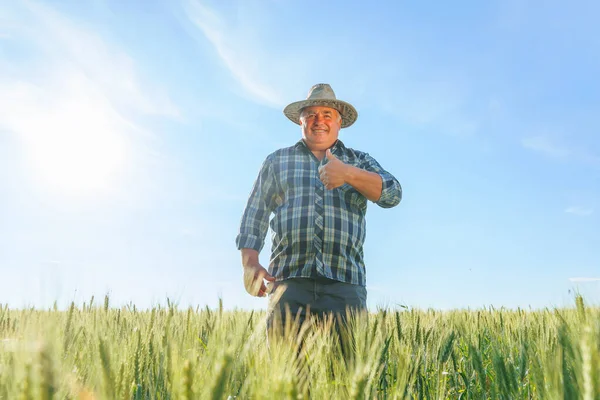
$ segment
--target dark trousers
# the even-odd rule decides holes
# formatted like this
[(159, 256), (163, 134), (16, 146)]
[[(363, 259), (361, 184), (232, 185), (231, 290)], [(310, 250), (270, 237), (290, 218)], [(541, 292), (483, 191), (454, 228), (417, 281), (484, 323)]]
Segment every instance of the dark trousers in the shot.
[[(305, 348), (304, 336), (302, 330), (309, 330), (313, 327), (307, 322), (326, 322), (329, 317), (331, 332), (340, 352), (335, 351), (349, 368), (354, 362), (355, 355), (354, 351), (352, 330), (346, 319), (350, 315), (367, 311), (366, 302), (367, 292), (365, 287), (331, 280), (323, 278), (312, 279), (308, 278), (293, 278), (274, 283), (269, 299), (267, 315), (267, 346), (270, 350), (270, 339), (274, 335), (278, 338), (290, 339), (295, 343), (297, 351), (294, 360), (297, 370), (298, 382), (307, 382), (303, 393), (311, 399), (312, 373), (311, 357), (304, 357), (303, 353), (310, 350)], [(330, 379), (335, 379), (333, 370), (330, 370)]]
[(285, 333), (287, 324), (292, 325), (292, 322), (297, 322), (296, 328), (300, 328), (309, 317), (324, 321), (328, 317), (333, 318), (333, 327), (340, 336), (345, 336), (344, 330), (347, 319), (348, 311), (356, 313), (368, 310), (366, 304), (367, 292), (365, 287), (322, 278), (294, 278), (275, 282), (269, 298), (269, 302), (267, 314), (267, 331), (268, 335)]

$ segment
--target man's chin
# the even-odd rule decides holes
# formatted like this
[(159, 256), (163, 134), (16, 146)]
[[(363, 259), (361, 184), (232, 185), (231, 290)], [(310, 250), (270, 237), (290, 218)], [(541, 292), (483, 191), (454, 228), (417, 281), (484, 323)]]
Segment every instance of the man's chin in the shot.
[(326, 136), (320, 136), (316, 137), (313, 137), (313, 143), (321, 145), (323, 144), (327, 144), (331, 142), (331, 138), (330, 138)]
[(307, 144), (309, 144), (309, 147), (313, 150), (325, 150), (331, 147), (335, 141), (332, 141), (328, 138), (317, 139), (313, 137)]

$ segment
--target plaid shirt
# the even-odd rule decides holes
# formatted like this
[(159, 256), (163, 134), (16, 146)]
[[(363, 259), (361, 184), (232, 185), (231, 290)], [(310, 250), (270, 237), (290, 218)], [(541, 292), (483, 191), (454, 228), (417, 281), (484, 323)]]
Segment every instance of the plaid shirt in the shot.
[[(269, 273), (278, 280), (296, 277), (315, 277), (320, 276), (362, 286), (366, 285), (365, 267), (363, 257), (363, 245), (365, 238), (365, 217), (368, 199), (348, 184), (328, 191), (319, 179), (318, 167), (327, 163), (326, 157), (319, 161), (301, 139), (293, 146), (275, 151), (267, 157), (254, 184), (241, 220), (240, 231), (236, 239), (237, 249), (250, 248), (261, 251), (270, 224), (272, 232), (272, 250)], [(396, 178), (382, 168), (376, 160), (368, 154), (346, 147), (339, 139), (330, 150), (341, 161), (365, 170), (377, 173), (382, 177), (382, 194), (376, 204), (384, 208), (395, 207), (402, 199), (402, 188)]]

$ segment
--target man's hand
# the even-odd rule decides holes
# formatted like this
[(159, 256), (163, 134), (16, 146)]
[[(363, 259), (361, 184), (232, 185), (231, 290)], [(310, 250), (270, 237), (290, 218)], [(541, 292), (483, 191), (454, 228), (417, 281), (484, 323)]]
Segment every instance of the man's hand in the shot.
[(250, 295), (258, 297), (265, 297), (268, 292), (268, 289), (265, 283), (265, 280), (269, 282), (275, 282), (275, 278), (269, 274), (267, 270), (258, 263), (244, 266), (244, 285), (246, 290)]
[(347, 174), (349, 165), (345, 164), (332, 154), (330, 149), (327, 149), (326, 154), (328, 161), (326, 165), (319, 167), (320, 180), (324, 183), (326, 189), (330, 190), (342, 186), (346, 181)]
[(266, 286), (264, 280), (271, 282), (275, 282), (275, 278), (269, 274), (267, 270), (260, 265), (259, 258), (259, 254), (257, 250), (246, 248), (241, 249), (242, 262), (244, 273), (244, 285), (246, 290), (251, 296), (264, 297), (269, 291)]

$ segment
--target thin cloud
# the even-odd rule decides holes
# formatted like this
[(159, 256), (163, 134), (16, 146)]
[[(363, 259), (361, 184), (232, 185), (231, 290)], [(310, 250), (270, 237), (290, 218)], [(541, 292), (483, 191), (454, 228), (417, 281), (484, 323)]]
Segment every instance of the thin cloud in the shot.
[[(269, 40), (277, 31), (268, 31), (271, 21), (268, 7), (257, 11), (255, 3), (251, 12), (243, 8), (245, 3), (239, 1), (234, 12), (221, 13), (214, 7), (207, 6), (206, 1), (186, 0), (183, 7), (186, 21), (192, 21), (191, 36), (198, 32), (213, 46), (220, 60), (246, 94), (255, 102), (277, 108), (284, 106), (286, 102), (303, 97), (314, 82), (306, 82), (305, 77), (330, 73), (304, 55), (308, 49), (302, 43), (297, 43), (294, 51), (284, 48), (270, 49), (276, 45)], [(463, 82), (453, 79), (443, 70), (434, 79), (421, 72), (421, 66), (416, 64), (405, 65), (407, 59), (413, 59), (412, 55), (399, 60), (395, 57), (385, 60), (363, 60), (366, 64), (360, 74), (354, 76), (347, 88), (333, 84), (337, 95), (358, 105), (362, 102), (371, 102), (391, 114), (419, 128), (433, 128), (458, 136), (469, 136), (479, 131), (479, 121), (465, 113), (468, 93)], [(398, 91), (390, 88), (390, 81), (401, 87), (402, 96), (398, 96)], [(344, 55), (338, 62), (344, 63)], [(262, 20), (256, 20), (258, 14)], [(313, 39), (306, 39), (309, 44)]]
[[(93, 32), (52, 8), (33, 2), (0, 5), (0, 14), (8, 14), (19, 23), (7, 27), (10, 38), (32, 55), (27, 58), (12, 59), (6, 58), (0, 61), (0, 128), (14, 134), (22, 141), (27, 163), (43, 175), (43, 181), (62, 191), (70, 189), (92, 193), (112, 185), (116, 174), (126, 171), (134, 171), (141, 159), (142, 141), (153, 134), (140, 126), (138, 116), (155, 115), (178, 119), (180, 115), (178, 108), (161, 89), (141, 81), (135, 61), (118, 46), (109, 43)], [(69, 149), (64, 148), (65, 143), (69, 144)]]
[[(52, 96), (59, 96), (63, 93), (56, 89), (69, 80), (84, 78), (92, 86), (88, 90), (93, 97), (105, 97), (111, 106), (150, 115), (160, 115), (176, 118), (180, 116), (179, 110), (162, 89), (140, 82), (135, 62), (130, 56), (117, 46), (108, 43), (95, 33), (49, 7), (33, 2), (27, 2), (21, 8), (4, 10), (0, 6), (0, 13), (11, 12), (21, 22), (7, 28), (11, 31), (6, 33), (22, 47), (30, 49), (36, 56), (26, 60), (15, 61), (6, 59), (0, 65), (0, 71), (5, 70), (0, 84), (15, 86), (23, 86), (30, 85), (42, 90), (53, 89)], [(34, 30), (27, 29), (26, 26), (36, 26)]]
[(525, 148), (544, 155), (550, 158), (566, 161), (573, 161), (594, 166), (600, 166), (600, 157), (590, 153), (586, 150), (578, 148), (561, 143), (556, 139), (551, 138), (546, 135), (539, 135), (522, 138), (521, 142), (522, 146)]
[(120, 48), (109, 44), (96, 34), (76, 24), (64, 16), (49, 8), (35, 3), (28, 3), (30, 11), (36, 25), (40, 27), (40, 32), (35, 39), (49, 57), (55, 60), (59, 58), (63, 60), (63, 65), (70, 62), (75, 64), (109, 97), (112, 102), (125, 105), (145, 114), (160, 115), (172, 117), (179, 117), (179, 111), (169, 98), (162, 90), (144, 83), (143, 88), (139, 79), (134, 60)]
[(568, 213), (580, 216), (588, 216), (592, 214), (594, 210), (590, 208), (586, 208), (578, 206), (572, 206), (565, 209), (566, 214), (567, 213)]
[(557, 144), (548, 138), (549, 137), (538, 135), (540, 136), (536, 136), (524, 138), (521, 141), (522, 146), (526, 148), (553, 158), (564, 159), (568, 158), (573, 153), (568, 149), (563, 146)]
[(202, 4), (198, 1), (190, 0), (184, 6), (184, 11), (189, 19), (204, 35), (210, 41), (222, 61), (233, 76), (246, 92), (257, 102), (273, 107), (281, 107), (284, 102), (280, 92), (265, 82), (269, 77), (270, 72), (276, 72), (273, 66), (275, 58), (267, 56), (260, 46), (253, 42), (251, 35), (242, 28), (231, 24), (214, 10)]
[(569, 281), (576, 283), (595, 282), (600, 282), (600, 278), (584, 277), (576, 277), (572, 278), (569, 278)]

